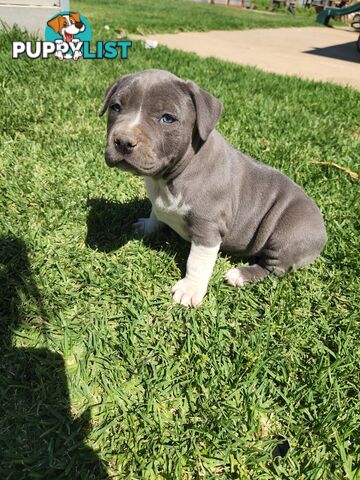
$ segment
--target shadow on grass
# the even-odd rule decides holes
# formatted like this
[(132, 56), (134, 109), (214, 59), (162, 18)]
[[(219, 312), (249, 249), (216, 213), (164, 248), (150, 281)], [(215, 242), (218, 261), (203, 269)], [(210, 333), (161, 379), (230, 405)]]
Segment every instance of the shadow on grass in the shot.
[[(140, 239), (147, 246), (155, 250), (164, 252), (174, 258), (181, 272), (182, 276), (185, 276), (186, 270), (186, 264), (189, 252), (190, 244), (177, 235), (171, 228), (167, 226), (157, 234), (147, 238), (134, 234), (132, 227), (137, 218), (146, 217), (150, 216), (151, 206), (150, 201), (146, 199), (139, 200), (135, 200), (125, 203), (121, 203), (99, 198), (88, 200), (87, 206), (89, 210), (87, 220), (87, 236), (85, 242), (87, 246), (94, 250), (106, 253), (112, 252), (120, 248), (133, 239)], [(257, 263), (258, 258), (250, 258), (242, 257), (234, 252), (226, 252), (222, 252), (230, 261), (233, 265)]]
[(148, 217), (152, 206), (148, 200), (135, 200), (125, 203), (121, 203), (97, 198), (88, 200), (87, 205), (89, 210), (87, 220), (87, 229), (86, 245), (95, 250), (107, 253), (114, 251), (126, 244), (130, 239), (135, 238), (132, 228), (132, 224), (140, 217)]
[[(38, 290), (31, 275), (27, 249), (23, 241), (14, 237), (0, 237), (0, 433), (0, 478), (16, 480), (34, 478), (42, 479), (59, 478), (100, 480), (109, 478), (104, 465), (93, 450), (85, 445), (84, 440), (90, 427), (90, 413), (88, 409), (80, 418), (74, 418), (70, 410), (70, 404), (63, 356), (44, 348), (16, 348), (13, 344), (13, 339), (20, 324), (27, 323), (31, 330), (42, 328), (39, 321), (33, 322), (23, 312), (23, 304), (35, 305), (34, 317), (41, 317), (44, 326), (47, 320)], [(27, 333), (22, 328), (22, 336)]]
[(146, 199), (142, 200), (135, 200), (125, 203), (114, 202), (104, 199), (88, 199), (87, 205), (89, 209), (87, 220), (87, 236), (85, 241), (86, 245), (92, 249), (107, 253), (114, 251), (122, 247), (132, 239), (140, 239), (147, 246), (158, 251), (163, 251), (173, 257), (178, 265), (183, 275), (185, 274), (187, 257), (189, 252), (189, 243), (180, 238), (176, 233), (167, 226), (157, 234), (147, 238), (134, 234), (132, 227), (137, 218), (147, 217), (150, 215), (151, 207), (150, 201)]

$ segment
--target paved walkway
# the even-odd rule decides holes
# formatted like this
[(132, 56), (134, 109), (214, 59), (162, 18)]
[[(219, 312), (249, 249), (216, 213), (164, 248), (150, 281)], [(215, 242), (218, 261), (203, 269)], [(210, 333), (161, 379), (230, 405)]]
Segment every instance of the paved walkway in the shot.
[(241, 64), (254, 66), (266, 71), (282, 74), (296, 75), (304, 78), (331, 82), (343, 85), (348, 85), (360, 90), (360, 54), (357, 50), (356, 43), (359, 33), (349, 28), (336, 28), (307, 27), (301, 28), (257, 29), (242, 31), (187, 32), (176, 34), (161, 34), (151, 35), (147, 37), (169, 47), (196, 53), (203, 57), (212, 56)]

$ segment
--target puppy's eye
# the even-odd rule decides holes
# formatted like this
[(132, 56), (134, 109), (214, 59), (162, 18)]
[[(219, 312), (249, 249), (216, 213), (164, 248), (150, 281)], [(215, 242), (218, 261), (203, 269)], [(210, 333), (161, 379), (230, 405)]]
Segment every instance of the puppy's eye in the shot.
[(115, 103), (110, 106), (111, 110), (115, 111), (116, 112), (121, 112), (122, 108), (120, 104), (119, 103)]
[(173, 124), (171, 123), (175, 122), (175, 118), (169, 114), (165, 114), (161, 117), (160, 121), (161, 123), (168, 124)]

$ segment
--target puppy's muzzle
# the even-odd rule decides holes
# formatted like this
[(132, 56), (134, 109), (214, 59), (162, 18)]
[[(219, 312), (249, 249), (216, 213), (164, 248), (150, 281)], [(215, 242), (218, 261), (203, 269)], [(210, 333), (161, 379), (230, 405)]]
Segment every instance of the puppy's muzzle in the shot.
[(114, 142), (115, 148), (119, 153), (128, 155), (132, 153), (136, 147), (138, 143), (138, 142), (136, 138), (129, 135), (125, 135), (124, 134), (120, 135), (116, 135), (113, 140)]

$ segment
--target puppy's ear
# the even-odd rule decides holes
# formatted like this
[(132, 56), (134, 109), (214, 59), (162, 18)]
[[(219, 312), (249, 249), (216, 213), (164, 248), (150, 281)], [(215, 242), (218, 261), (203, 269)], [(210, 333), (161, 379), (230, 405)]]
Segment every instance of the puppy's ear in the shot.
[(98, 114), (100, 118), (106, 111), (108, 107), (110, 98), (116, 90), (120, 80), (116, 80), (115, 82), (110, 85), (107, 89), (105, 93), (104, 99)]
[(54, 18), (48, 21), (47, 24), (50, 27), (57, 33), (59, 33), (62, 27), (63, 23), (63, 19), (62, 15), (59, 15)]
[(221, 115), (223, 107), (222, 103), (216, 98), (207, 92), (201, 89), (192, 81), (187, 81), (186, 83), (188, 87), (195, 106), (197, 119), (197, 126), (200, 137), (205, 142), (211, 132), (215, 127)]

